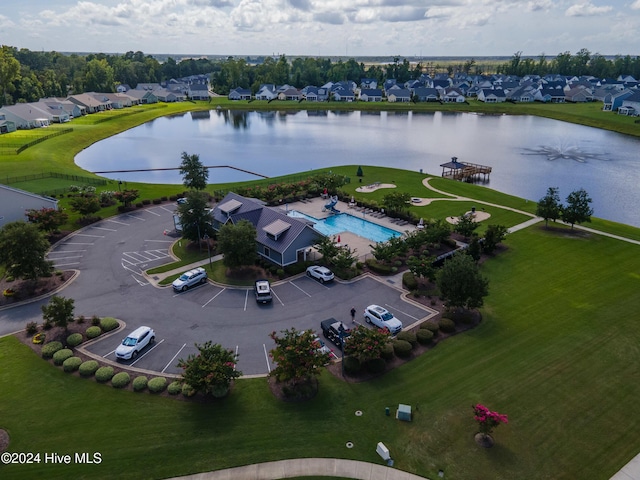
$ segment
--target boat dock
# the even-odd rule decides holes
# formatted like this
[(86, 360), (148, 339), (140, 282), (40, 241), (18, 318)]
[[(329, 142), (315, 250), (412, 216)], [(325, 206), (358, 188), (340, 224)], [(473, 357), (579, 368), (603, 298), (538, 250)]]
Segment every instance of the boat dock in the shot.
[(468, 162), (459, 162), (457, 157), (452, 157), (452, 161), (439, 165), (443, 168), (442, 177), (467, 182), (473, 181), (478, 176), (482, 175), (484, 181), (489, 177), (492, 170), (491, 166), (482, 165)]

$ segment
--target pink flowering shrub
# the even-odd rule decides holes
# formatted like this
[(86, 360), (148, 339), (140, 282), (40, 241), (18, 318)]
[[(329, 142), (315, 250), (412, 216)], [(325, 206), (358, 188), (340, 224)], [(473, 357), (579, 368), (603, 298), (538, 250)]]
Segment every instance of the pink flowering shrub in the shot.
[(508, 424), (508, 416), (497, 412), (490, 411), (487, 407), (481, 404), (477, 404), (472, 407), (474, 411), (474, 420), (478, 423), (480, 432), (484, 435), (490, 435), (494, 429), (502, 423)]

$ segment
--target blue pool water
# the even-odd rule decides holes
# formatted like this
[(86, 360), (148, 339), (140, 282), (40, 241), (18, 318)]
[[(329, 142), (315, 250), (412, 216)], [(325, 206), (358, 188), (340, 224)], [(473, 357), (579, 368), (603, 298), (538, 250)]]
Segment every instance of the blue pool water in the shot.
[(289, 216), (306, 219), (314, 223), (314, 228), (320, 232), (328, 236), (335, 235), (347, 231), (376, 242), (384, 242), (388, 240), (392, 237), (400, 236), (401, 233), (358, 217), (343, 213), (331, 216), (323, 220), (312, 217), (298, 211), (293, 210), (288, 212)]

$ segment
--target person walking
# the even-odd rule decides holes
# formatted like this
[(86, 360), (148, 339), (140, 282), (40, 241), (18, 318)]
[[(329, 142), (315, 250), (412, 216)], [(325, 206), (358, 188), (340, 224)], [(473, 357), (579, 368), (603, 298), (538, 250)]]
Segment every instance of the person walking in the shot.
[(355, 323), (355, 318), (356, 310), (353, 306), (350, 312), (352, 320), (352, 323)]

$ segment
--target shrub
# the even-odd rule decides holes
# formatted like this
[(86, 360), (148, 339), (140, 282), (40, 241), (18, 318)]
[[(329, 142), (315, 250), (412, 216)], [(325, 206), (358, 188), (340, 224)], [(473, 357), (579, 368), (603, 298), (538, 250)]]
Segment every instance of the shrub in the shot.
[(448, 318), (442, 318), (439, 322), (439, 326), (440, 330), (446, 333), (451, 333), (455, 331), (456, 330), (456, 326), (454, 321)]
[(133, 390), (137, 392), (141, 391), (147, 388), (148, 380), (146, 376), (137, 376), (133, 381)]
[(409, 342), (412, 346), (412, 348), (416, 346), (417, 344), (417, 340), (416, 335), (414, 332), (408, 331), (401, 331), (396, 337), (397, 340), (403, 340)]
[(168, 199), (168, 197), (166, 196), (161, 196), (160, 200), (164, 202), (166, 202)]
[(92, 339), (98, 337), (102, 332), (101, 328), (98, 326), (93, 326), (86, 329), (85, 334), (88, 339)]
[(83, 324), (85, 321), (85, 317), (82, 315), (81, 315), (76, 319), (76, 323), (79, 324)]
[(410, 356), (412, 349), (412, 345), (408, 341), (402, 340), (393, 340), (393, 346), (395, 354), (399, 357), (405, 358)]
[(361, 368), (361, 364), (360, 360), (356, 357), (352, 356), (348, 356), (343, 359), (344, 364), (343, 366), (346, 373), (352, 374), (356, 374), (360, 372)]
[(37, 334), (32, 338), (32, 342), (35, 344), (41, 344), (45, 342), (46, 336), (43, 332)]
[(165, 390), (167, 382), (166, 378), (162, 377), (155, 377), (148, 381), (148, 387), (150, 392), (155, 393), (159, 393)]
[(385, 371), (386, 365), (386, 361), (382, 358), (375, 358), (368, 360), (365, 364), (365, 368), (371, 373), (381, 373)]
[(390, 266), (379, 263), (373, 258), (366, 259), (366, 264), (370, 270), (376, 273), (383, 275), (388, 275), (392, 273), (392, 270)]
[(81, 376), (85, 377), (89, 377), (95, 374), (99, 367), (98, 362), (94, 360), (90, 360), (82, 363), (79, 367), (79, 372)]
[[(99, 326), (100, 324), (100, 319), (98, 316), (94, 315), (95, 316), (92, 316), (91, 322), (92, 326)], [(80, 323), (82, 323), (81, 321)]]
[(57, 351), (53, 354), (53, 358), (54, 364), (59, 366), (63, 364), (65, 360), (73, 356), (73, 354), (72, 350), (68, 349), (62, 349)]
[(119, 325), (118, 321), (115, 318), (111, 317), (105, 317), (100, 320), (100, 326), (103, 331), (106, 332), (116, 329)]
[(124, 388), (130, 383), (130, 377), (128, 373), (126, 372), (122, 372), (115, 374), (111, 380), (112, 386), (119, 389)]
[(284, 278), (285, 274), (285, 273), (284, 269), (277, 269), (276, 273), (277, 275), (280, 279)]
[(26, 332), (29, 336), (33, 336), (38, 330), (38, 326), (36, 322), (28, 322), (26, 326)]
[(404, 285), (408, 290), (412, 291), (417, 290), (418, 286), (418, 282), (415, 276), (412, 272), (408, 271), (403, 274), (402, 280)]
[(229, 385), (223, 384), (218, 384), (213, 386), (211, 393), (212, 393), (213, 397), (218, 398), (224, 398), (229, 392)]
[(393, 346), (390, 342), (386, 344), (385, 344), (383, 348), (381, 350), (381, 357), (386, 360), (391, 360), (394, 355), (394, 351)]
[(187, 397), (191, 397), (195, 395), (196, 394), (196, 390), (188, 384), (186, 384), (186, 383), (182, 385), (182, 392), (183, 396)]
[[(135, 205), (136, 208), (141, 208), (145, 205), (141, 202), (137, 202)], [(123, 209), (125, 208), (127, 207), (123, 207)], [(123, 211), (125, 211), (124, 209)]]
[(158, 205), (161, 204), (161, 200), (158, 198), (154, 199), (153, 198), (152, 202), (154, 205)]
[(145, 205), (149, 205), (151, 204), (151, 200), (147, 199), (143, 199), (145, 200), (142, 200), (142, 204)]
[(63, 362), (62, 367), (63, 365), (63, 370), (68, 373), (75, 372), (79, 368), (82, 363), (82, 359), (78, 357), (69, 357)]
[(168, 385), (167, 390), (170, 395), (176, 395), (182, 392), (182, 385), (180, 381), (174, 381)]
[(95, 373), (96, 382), (97, 381), (101, 383), (105, 383), (110, 380), (111, 380), (114, 375), (114, 371), (113, 367), (108, 366), (104, 366), (99, 368), (98, 369)]
[(74, 334), (69, 335), (66, 340), (67, 346), (73, 348), (77, 346), (82, 343), (83, 339), (83, 338), (82, 334), (78, 333), (72, 333)]
[(52, 358), (55, 353), (63, 348), (62, 342), (54, 341), (46, 344), (42, 347), (41, 353), (43, 358), (48, 359)]
[(438, 323), (428, 321), (421, 324), (420, 329), (424, 329), (428, 330), (432, 332), (434, 337), (437, 336), (439, 329), (440, 328)]
[(42, 329), (45, 330), (49, 330), (53, 327), (53, 323), (50, 320), (46, 319), (48, 320), (44, 320), (42, 324)]
[(416, 333), (416, 338), (419, 343), (423, 345), (424, 345), (428, 344), (432, 342), (434, 336), (433, 332), (427, 329), (423, 328), (420, 328)]

